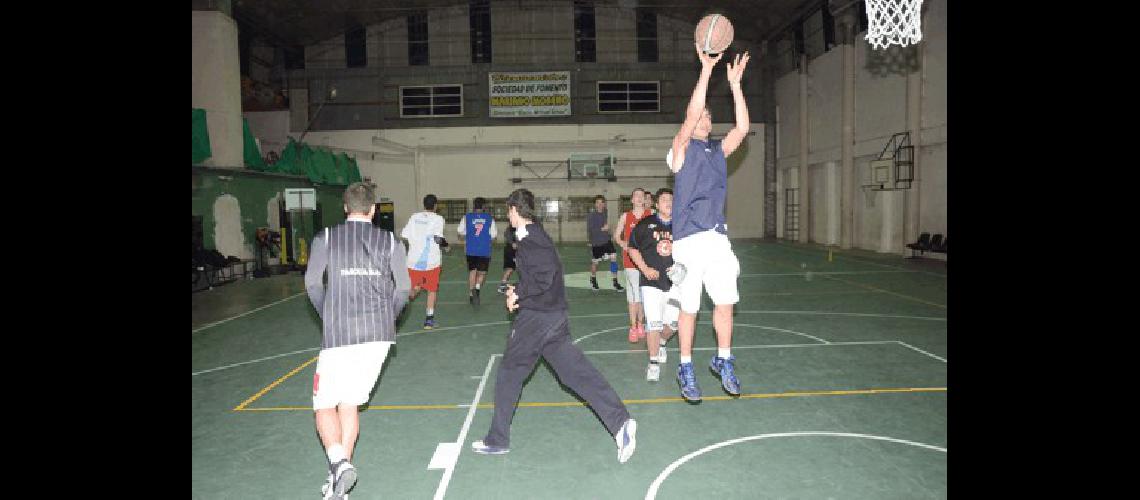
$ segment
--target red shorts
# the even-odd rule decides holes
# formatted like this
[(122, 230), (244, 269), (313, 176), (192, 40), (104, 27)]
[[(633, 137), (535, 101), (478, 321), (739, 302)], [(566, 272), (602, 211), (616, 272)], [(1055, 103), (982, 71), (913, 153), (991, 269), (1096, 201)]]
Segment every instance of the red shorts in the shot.
[(438, 292), (441, 266), (427, 270), (420, 270), (408, 269), (411, 284), (413, 288), (419, 287), (430, 292)]

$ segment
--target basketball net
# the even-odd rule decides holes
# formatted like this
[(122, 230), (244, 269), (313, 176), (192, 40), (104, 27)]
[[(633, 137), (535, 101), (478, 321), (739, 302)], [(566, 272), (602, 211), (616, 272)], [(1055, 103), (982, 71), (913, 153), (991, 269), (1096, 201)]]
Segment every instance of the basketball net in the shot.
[(869, 25), (865, 38), (875, 49), (884, 49), (893, 44), (905, 47), (911, 44), (916, 44), (922, 39), (921, 28), (921, 0), (865, 0)]

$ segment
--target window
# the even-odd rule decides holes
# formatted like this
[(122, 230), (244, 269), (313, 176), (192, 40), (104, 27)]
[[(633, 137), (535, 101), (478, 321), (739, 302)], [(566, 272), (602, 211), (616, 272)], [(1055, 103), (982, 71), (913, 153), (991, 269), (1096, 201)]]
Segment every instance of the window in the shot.
[(470, 27), (471, 63), (492, 63), (492, 41), (490, 7), (489, 0), (470, 0), (469, 5)]
[(563, 202), (557, 198), (542, 198), (536, 197), (535, 204), (536, 217), (543, 222), (554, 222), (558, 221), (561, 206)]
[(658, 62), (657, 18), (656, 13), (646, 8), (636, 7), (637, 30), (638, 62)]
[(620, 200), (621, 214), (632, 210), (633, 208), (631, 199), (631, 195), (620, 195)]
[(596, 62), (596, 32), (594, 6), (592, 0), (574, 0), (575, 62)]
[(567, 201), (564, 220), (569, 221), (585, 221), (589, 213), (594, 211), (595, 207), (594, 196), (586, 197), (570, 197)]
[(438, 209), (438, 213), (443, 216), (446, 222), (451, 223), (459, 223), (468, 211), (468, 199), (441, 199), (437, 201)]
[(427, 12), (421, 12), (419, 13), (407, 16), (408, 49), (409, 65), (413, 66), (420, 65), (429, 65), (428, 24)]
[(359, 67), (365, 67), (367, 62), (366, 51), (366, 30), (364, 26), (359, 26), (345, 33), (346, 66), (350, 68)]
[(463, 116), (463, 98), (462, 85), (436, 85), (432, 86), (400, 86), (400, 109), (401, 117), (429, 117), (452, 116)]
[(508, 208), (506, 204), (508, 198), (489, 198), (487, 201), (486, 208), (488, 212), (492, 214), (494, 219), (498, 221), (504, 221), (508, 220)]
[(628, 82), (615, 82), (599, 81), (598, 86), (598, 113), (660, 112), (660, 81)]

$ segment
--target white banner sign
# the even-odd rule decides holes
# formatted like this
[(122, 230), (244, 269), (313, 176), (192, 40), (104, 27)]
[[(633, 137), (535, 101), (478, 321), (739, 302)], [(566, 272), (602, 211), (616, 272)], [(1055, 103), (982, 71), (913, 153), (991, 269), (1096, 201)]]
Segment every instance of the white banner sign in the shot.
[(490, 94), (490, 117), (524, 117), (567, 116), (571, 114), (570, 74), (567, 70), (559, 72), (489, 72)]

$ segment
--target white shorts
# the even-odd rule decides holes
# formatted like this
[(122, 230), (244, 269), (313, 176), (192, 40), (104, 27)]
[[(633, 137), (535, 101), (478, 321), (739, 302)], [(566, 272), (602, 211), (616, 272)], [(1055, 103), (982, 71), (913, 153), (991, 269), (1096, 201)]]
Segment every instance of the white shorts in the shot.
[(677, 331), (679, 310), (678, 303), (670, 294), (655, 287), (647, 286), (641, 287), (641, 291), (647, 331), (662, 331), (667, 324), (673, 331)]
[(715, 305), (736, 304), (739, 300), (737, 281), (740, 271), (739, 262), (732, 250), (730, 242), (726, 235), (708, 230), (673, 241), (672, 254), (674, 261), (683, 264), (686, 269), (686, 274), (681, 284), (674, 284), (672, 293), (680, 299), (680, 307), (683, 312), (695, 314), (700, 308), (702, 285)]
[(641, 296), (639, 283), (640, 271), (636, 268), (626, 268), (624, 270), (627, 282), (625, 290), (628, 303), (636, 303), (641, 302)]
[(320, 350), (313, 382), (313, 410), (333, 408), (341, 404), (361, 405), (367, 402), (371, 392), (376, 383), (393, 342), (375, 341)]

